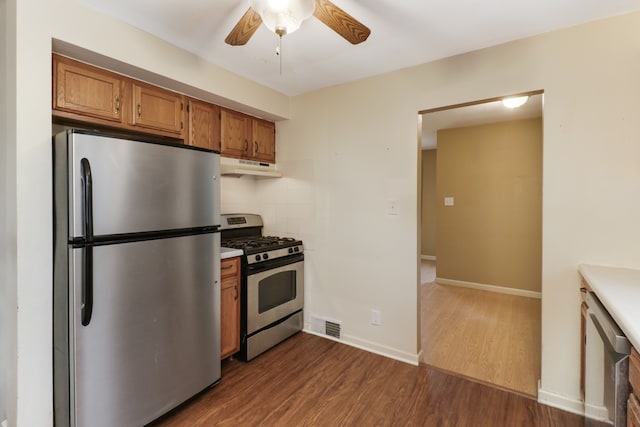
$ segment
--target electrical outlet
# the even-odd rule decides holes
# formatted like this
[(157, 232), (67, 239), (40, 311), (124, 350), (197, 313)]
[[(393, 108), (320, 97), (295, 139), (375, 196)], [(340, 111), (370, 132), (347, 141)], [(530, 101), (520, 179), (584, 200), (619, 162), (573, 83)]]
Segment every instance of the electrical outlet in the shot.
[(444, 198), (444, 205), (447, 206), (454, 206), (454, 197), (449, 197), (451, 196)]
[(381, 325), (381, 312), (378, 310), (371, 310), (371, 324), (378, 326)]

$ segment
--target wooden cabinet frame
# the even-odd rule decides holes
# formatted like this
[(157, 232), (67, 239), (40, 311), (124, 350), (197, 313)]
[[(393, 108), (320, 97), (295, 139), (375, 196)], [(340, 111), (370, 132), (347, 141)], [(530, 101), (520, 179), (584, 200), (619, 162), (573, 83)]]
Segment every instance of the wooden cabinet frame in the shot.
[(275, 163), (275, 123), (260, 119), (181, 94), (130, 78), (53, 53), (52, 60), (53, 91), (52, 114), (56, 122), (88, 125), (173, 138), (171, 142), (180, 140), (189, 145), (220, 151), (222, 156), (247, 159), (263, 162)]

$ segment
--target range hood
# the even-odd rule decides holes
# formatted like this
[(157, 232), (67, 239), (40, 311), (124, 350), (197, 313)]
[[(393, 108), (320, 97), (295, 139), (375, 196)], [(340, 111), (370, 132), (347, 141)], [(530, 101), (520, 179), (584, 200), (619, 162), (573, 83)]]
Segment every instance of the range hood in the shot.
[(259, 162), (250, 160), (221, 157), (220, 160), (220, 167), (221, 175), (226, 176), (235, 176), (250, 175), (266, 177), (280, 177), (282, 176), (281, 172), (277, 170), (276, 165), (264, 162)]

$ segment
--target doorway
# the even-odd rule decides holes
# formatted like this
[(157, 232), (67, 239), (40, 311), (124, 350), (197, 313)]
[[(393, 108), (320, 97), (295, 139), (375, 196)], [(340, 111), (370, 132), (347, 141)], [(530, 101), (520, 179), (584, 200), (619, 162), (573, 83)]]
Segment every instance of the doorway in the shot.
[[(537, 397), (537, 382), (540, 375), (540, 356), (542, 152), (542, 91), (523, 94), (529, 97), (521, 107), (510, 109), (504, 107), (500, 98), (422, 111), (422, 146), (423, 150), (422, 193), (418, 195), (422, 213), (420, 236), (422, 252), (420, 256), (425, 279), (421, 281), (421, 321), (423, 362), (435, 368), (532, 397)], [(423, 241), (429, 237), (434, 238), (434, 244)], [(434, 194), (429, 194), (430, 185), (434, 187)], [(430, 197), (435, 206), (427, 205)]]

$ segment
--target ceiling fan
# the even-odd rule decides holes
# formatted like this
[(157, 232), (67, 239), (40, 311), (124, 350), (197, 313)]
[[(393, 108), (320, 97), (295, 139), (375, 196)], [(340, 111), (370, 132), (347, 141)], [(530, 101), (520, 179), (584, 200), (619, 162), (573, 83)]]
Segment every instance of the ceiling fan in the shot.
[(345, 39), (354, 45), (364, 42), (370, 34), (370, 29), (328, 0), (249, 0), (249, 8), (225, 39), (226, 43), (233, 46), (243, 45), (247, 43), (259, 27), (263, 23), (272, 31), (281, 37), (298, 29), (302, 22), (313, 15), (318, 19)]

